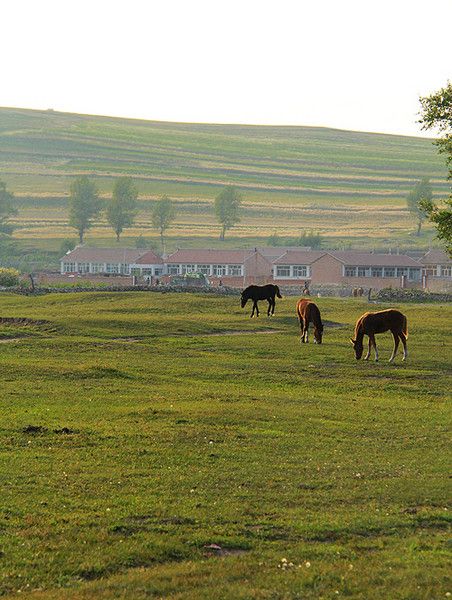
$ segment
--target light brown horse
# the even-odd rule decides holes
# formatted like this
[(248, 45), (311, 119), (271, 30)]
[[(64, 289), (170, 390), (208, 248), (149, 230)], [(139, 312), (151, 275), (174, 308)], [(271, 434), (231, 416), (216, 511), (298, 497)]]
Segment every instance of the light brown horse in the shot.
[(300, 343), (308, 343), (308, 331), (310, 322), (312, 322), (314, 326), (314, 343), (322, 344), (323, 326), (319, 309), (315, 303), (302, 297), (297, 303), (296, 308), (301, 330), (301, 336)]
[(355, 328), (354, 339), (351, 339), (357, 361), (361, 358), (363, 351), (363, 339), (364, 335), (368, 335), (369, 341), (367, 353), (363, 360), (368, 360), (370, 356), (372, 344), (375, 350), (375, 360), (378, 361), (378, 352), (375, 340), (375, 334), (385, 332), (390, 330), (394, 339), (394, 348), (391, 356), (389, 362), (394, 360), (400, 341), (402, 341), (404, 351), (402, 360), (406, 360), (407, 356), (407, 349), (406, 340), (408, 336), (406, 316), (394, 309), (388, 309), (377, 312), (367, 312), (360, 317), (356, 323)]

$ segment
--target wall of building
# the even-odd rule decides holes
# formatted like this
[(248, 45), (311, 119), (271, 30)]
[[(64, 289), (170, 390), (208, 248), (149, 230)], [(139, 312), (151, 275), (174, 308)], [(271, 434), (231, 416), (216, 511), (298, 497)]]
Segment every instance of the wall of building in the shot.
[(321, 257), (311, 265), (311, 280), (312, 284), (336, 284), (343, 283), (344, 279), (342, 275), (343, 267), (342, 263), (330, 255), (326, 254)]

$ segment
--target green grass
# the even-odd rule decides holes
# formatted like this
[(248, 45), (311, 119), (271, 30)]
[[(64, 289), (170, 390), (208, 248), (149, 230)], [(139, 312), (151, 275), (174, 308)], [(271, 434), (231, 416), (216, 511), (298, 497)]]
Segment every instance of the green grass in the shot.
[[(213, 213), (213, 200), (225, 183), (238, 186), (245, 196), (242, 222), (234, 228), (233, 235), (248, 244), (257, 237), (261, 244), (274, 232), (282, 236), (298, 236), (301, 230), (315, 229), (325, 236), (327, 246), (333, 246), (338, 238), (350, 241), (358, 248), (380, 246), (385, 248), (403, 245), (430, 247), (434, 234), (430, 226), (421, 241), (414, 237), (416, 222), (406, 209), (405, 197), (416, 181), (423, 176), (431, 178), (437, 201), (447, 195), (447, 168), (430, 139), (306, 127), (281, 127), (166, 123), (7, 108), (0, 110), (0, 177), (16, 195), (20, 213), (14, 221), (17, 228), (14, 236), (32, 244), (44, 240), (74, 236), (74, 231), (69, 228), (67, 206), (70, 183), (79, 173), (92, 176), (104, 197), (110, 197), (115, 178), (121, 175), (132, 175), (137, 185), (142, 199), (136, 225), (124, 232), (131, 238), (143, 234), (157, 241), (158, 233), (152, 228), (150, 212), (153, 202), (164, 193), (175, 199), (178, 217), (168, 234), (177, 240), (186, 237), (214, 241), (220, 233)], [(88, 240), (115, 238), (104, 218), (87, 235)]]
[[(0, 517), (2, 574), (0, 593), (14, 598), (19, 590), (30, 592), (27, 597), (51, 599), (112, 598), (236, 599), (355, 598), (433, 599), (452, 591), (447, 572), (448, 552), (447, 425), (451, 375), (451, 306), (403, 306), (409, 322), (409, 362), (389, 365), (390, 335), (377, 336), (382, 363), (355, 362), (349, 340), (355, 320), (368, 306), (360, 300), (318, 299), (324, 320), (328, 321), (323, 346), (300, 345), (293, 298), (279, 300), (275, 318), (251, 320), (234, 297), (149, 293), (113, 294), (99, 292), (27, 298), (1, 294), (0, 316), (30, 318), (30, 325), (0, 325), (0, 351), (2, 382), (1, 468), (2, 494)], [(205, 547), (211, 544), (222, 546), (222, 556)]]

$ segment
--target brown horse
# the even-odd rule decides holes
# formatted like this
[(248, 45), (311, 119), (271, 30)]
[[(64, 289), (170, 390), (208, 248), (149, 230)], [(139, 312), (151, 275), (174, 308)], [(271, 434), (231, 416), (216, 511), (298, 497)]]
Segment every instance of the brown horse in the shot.
[(297, 303), (296, 308), (301, 330), (301, 336), (300, 343), (308, 343), (308, 335), (309, 323), (312, 322), (314, 326), (314, 343), (322, 344), (323, 326), (319, 309), (316, 304), (309, 300), (302, 297)]
[(400, 341), (402, 341), (404, 351), (402, 360), (406, 360), (407, 356), (407, 349), (406, 340), (408, 336), (406, 316), (394, 309), (388, 309), (377, 312), (367, 312), (360, 317), (356, 323), (355, 328), (354, 339), (351, 339), (357, 361), (361, 358), (363, 351), (363, 339), (364, 335), (368, 335), (369, 341), (367, 353), (363, 360), (368, 360), (370, 356), (372, 344), (375, 350), (375, 360), (378, 361), (378, 352), (375, 340), (375, 334), (385, 332), (390, 330), (394, 339), (394, 348), (391, 356), (389, 362), (394, 360)]

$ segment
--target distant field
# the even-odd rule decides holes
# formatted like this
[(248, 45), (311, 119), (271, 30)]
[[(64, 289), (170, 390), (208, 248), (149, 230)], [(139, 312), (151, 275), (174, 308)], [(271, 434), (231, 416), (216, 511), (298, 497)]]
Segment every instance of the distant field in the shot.
[[(299, 236), (300, 230), (313, 229), (320, 231), (331, 243), (346, 239), (358, 245), (430, 245), (433, 235), (431, 227), (421, 240), (413, 239), (414, 222), (406, 210), (404, 198), (416, 180), (423, 176), (430, 177), (438, 199), (447, 194), (446, 167), (429, 139), (343, 131), (321, 128), (183, 124), (153, 122), (4, 108), (0, 110), (0, 176), (16, 194), (20, 210), (15, 237), (23, 240), (58, 239), (74, 236), (74, 232), (67, 225), (67, 200), (70, 183), (76, 175), (87, 174), (94, 179), (105, 197), (110, 195), (115, 176), (132, 175), (140, 191), (141, 208), (136, 225), (124, 234), (132, 238), (142, 234), (152, 240), (158, 235), (150, 226), (150, 210), (154, 201), (163, 194), (169, 194), (177, 203), (178, 217), (169, 234), (176, 246), (180, 237), (215, 239), (219, 229), (213, 215), (213, 199), (225, 183), (241, 187), (245, 202), (243, 219), (232, 234), (247, 243), (256, 238), (264, 240), (274, 232), (281, 236)], [(89, 234), (88, 239), (115, 237), (102, 220)]]
[(252, 320), (239, 307), (238, 298), (189, 294), (133, 293), (129, 294), (87, 293), (29, 298), (0, 294), (0, 317), (27, 317), (29, 323), (0, 323), (0, 369), (2, 376), (0, 466), (2, 501), (0, 506), (1, 560), (0, 596), (41, 600), (98, 600), (160, 598), (179, 600), (312, 600), (344, 597), (363, 600), (428, 600), (445, 598), (452, 588), (449, 570), (450, 492), (447, 479), (450, 415), (452, 306), (414, 305), (403, 307), (409, 323), (408, 363), (387, 364), (392, 344), (389, 334), (378, 336), (381, 363), (356, 362), (349, 341), (355, 319), (369, 306), (361, 300), (318, 299), (326, 325), (323, 345), (300, 345), (293, 298), (278, 300), (275, 318)]

